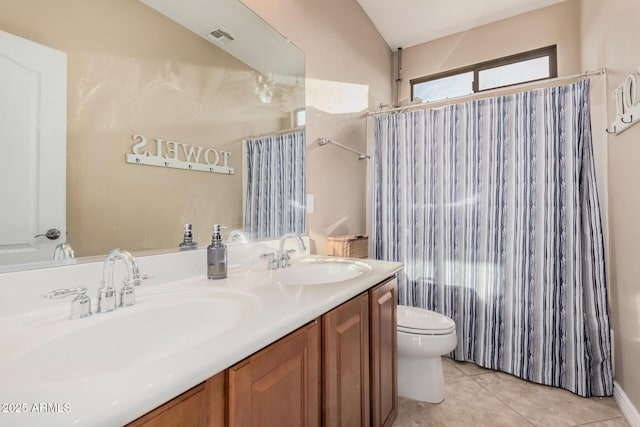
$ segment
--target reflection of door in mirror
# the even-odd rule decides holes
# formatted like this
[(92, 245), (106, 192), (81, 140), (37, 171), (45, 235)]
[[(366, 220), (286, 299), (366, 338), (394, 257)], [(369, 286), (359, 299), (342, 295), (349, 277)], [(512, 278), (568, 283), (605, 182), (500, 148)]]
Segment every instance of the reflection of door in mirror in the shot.
[(0, 214), (0, 265), (52, 260), (56, 245), (65, 241), (66, 229), (66, 186), (66, 54), (5, 32), (0, 32), (0, 136), (0, 150), (2, 161), (0, 169), (0, 192), (2, 199)]

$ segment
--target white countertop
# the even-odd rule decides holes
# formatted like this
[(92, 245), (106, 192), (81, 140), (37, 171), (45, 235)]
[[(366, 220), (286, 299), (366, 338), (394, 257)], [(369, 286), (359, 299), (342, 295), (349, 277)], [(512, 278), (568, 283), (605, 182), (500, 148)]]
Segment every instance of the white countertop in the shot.
[[(371, 271), (357, 278), (329, 285), (301, 286), (284, 286), (274, 283), (266, 269), (231, 268), (227, 278), (222, 280), (207, 280), (204, 274), (170, 281), (155, 280), (157, 284), (136, 288), (138, 302), (135, 306), (76, 320), (68, 320), (68, 302), (32, 311), (11, 313), (5, 300), (7, 314), (0, 312), (0, 337), (3, 341), (0, 356), (0, 426), (114, 426), (123, 425), (150, 411), (268, 345), (396, 273), (402, 268), (402, 264), (370, 260), (358, 260), (370, 265)], [(119, 370), (81, 376), (75, 379), (67, 379), (55, 374), (48, 378), (33, 378), (27, 361), (21, 368), (22, 372), (7, 372), (6, 367), (9, 360), (16, 357), (15, 348), (27, 342), (46, 339), (46, 328), (38, 329), (40, 324), (54, 324), (58, 327), (78, 328), (102, 321), (108, 316), (127, 316), (127, 310), (144, 310), (146, 305), (152, 300), (209, 290), (250, 295), (252, 313), (222, 333), (216, 333), (215, 324), (211, 326), (211, 334), (183, 351), (160, 355), (142, 364), (132, 360)], [(83, 345), (79, 344), (69, 351), (84, 352)], [(119, 349), (113, 347), (113, 357), (119, 356)], [(145, 333), (141, 325), (131, 324), (131, 328), (139, 328)], [(14, 280), (21, 281), (23, 276), (15, 276)], [(5, 291), (0, 298), (6, 298), (9, 294)]]

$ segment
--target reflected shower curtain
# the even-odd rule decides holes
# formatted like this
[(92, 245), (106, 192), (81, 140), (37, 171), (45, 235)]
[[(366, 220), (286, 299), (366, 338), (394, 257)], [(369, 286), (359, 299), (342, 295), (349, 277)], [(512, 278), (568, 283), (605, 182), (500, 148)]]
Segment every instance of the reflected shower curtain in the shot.
[(592, 155), (588, 79), (571, 85), (531, 91), (428, 110), (374, 116), (374, 155), (371, 170), (371, 248), (374, 258), (405, 262), (405, 269), (400, 278), (399, 303), (434, 310), (455, 319), (459, 343), (452, 356), (489, 368), (500, 370), (534, 382), (565, 388), (581, 396), (611, 396), (613, 389), (603, 238)]
[(305, 131), (299, 131), (278, 135), (261, 137), (244, 140), (246, 161), (246, 168), (244, 230), (251, 239), (278, 237), (290, 232), (296, 232), (304, 234), (306, 229), (305, 216)]

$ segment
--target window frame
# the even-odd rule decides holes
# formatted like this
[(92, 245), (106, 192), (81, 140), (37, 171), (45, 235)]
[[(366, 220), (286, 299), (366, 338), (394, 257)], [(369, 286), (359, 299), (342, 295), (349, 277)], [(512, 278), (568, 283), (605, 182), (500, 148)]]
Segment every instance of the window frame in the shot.
[[(499, 58), (478, 63), (410, 80), (411, 94), (411, 100), (414, 101), (414, 86), (418, 84), (466, 73), (473, 72), (472, 92), (470, 95), (487, 91), (495, 90), (532, 82), (546, 80), (558, 77), (557, 68), (557, 45), (552, 45), (544, 47)], [(498, 67), (517, 63), (548, 56), (549, 60), (549, 76), (543, 78), (523, 81), (516, 83), (479, 90), (479, 72)], [(435, 100), (429, 102), (437, 102), (441, 100)], [(447, 98), (441, 99), (446, 100)]]

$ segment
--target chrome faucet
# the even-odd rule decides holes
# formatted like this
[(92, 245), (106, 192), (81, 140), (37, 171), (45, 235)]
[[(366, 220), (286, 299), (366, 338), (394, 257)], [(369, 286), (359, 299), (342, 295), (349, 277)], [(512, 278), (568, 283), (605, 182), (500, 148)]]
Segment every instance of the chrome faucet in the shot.
[(270, 252), (261, 254), (260, 258), (267, 261), (267, 270), (274, 270), (290, 266), (290, 254), (297, 251), (294, 249), (284, 251), (284, 243), (289, 238), (296, 238), (298, 241), (300, 250), (305, 252), (306, 246), (301, 235), (298, 233), (289, 233), (282, 236), (280, 240), (278, 252)]
[(123, 285), (120, 292), (120, 307), (127, 307), (135, 304), (135, 293), (134, 286), (139, 286), (142, 280), (151, 277), (140, 274), (138, 265), (134, 256), (128, 251), (121, 249), (113, 249), (108, 254), (104, 262), (103, 271), (103, 277), (98, 290), (98, 299), (96, 313), (103, 313), (116, 310), (116, 290), (113, 284), (113, 271), (115, 263), (118, 259), (122, 260), (125, 264), (127, 269), (127, 277), (123, 281)]
[(75, 258), (75, 254), (73, 249), (68, 242), (65, 242), (57, 244), (54, 250), (53, 260), (70, 259)]
[(298, 233), (289, 233), (282, 236), (280, 240), (279, 249), (277, 254), (278, 268), (285, 268), (290, 266), (290, 253), (295, 252), (295, 250), (290, 250), (284, 251), (284, 245), (285, 241), (289, 238), (296, 238), (298, 241), (300, 251), (306, 251), (306, 246), (300, 234)]

